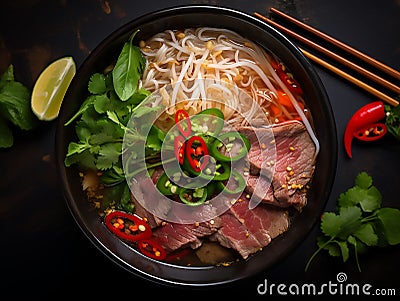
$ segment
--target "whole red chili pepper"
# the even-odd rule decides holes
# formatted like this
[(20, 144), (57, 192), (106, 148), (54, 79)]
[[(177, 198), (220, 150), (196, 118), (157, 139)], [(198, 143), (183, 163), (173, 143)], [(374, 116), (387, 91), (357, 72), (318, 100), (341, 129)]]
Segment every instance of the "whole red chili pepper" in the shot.
[[(344, 144), (347, 155), (352, 158), (351, 144), (354, 137), (357, 137), (357, 133), (361, 130), (365, 129), (369, 127), (374, 127), (378, 122), (386, 117), (384, 105), (383, 101), (376, 101), (368, 104), (362, 107), (356, 111), (349, 121), (346, 127), (344, 135)], [(384, 130), (379, 134), (378, 132), (377, 137), (373, 140), (375, 140), (381, 137), (386, 133), (387, 129), (385, 124), (379, 122), (379, 125), (384, 127)]]

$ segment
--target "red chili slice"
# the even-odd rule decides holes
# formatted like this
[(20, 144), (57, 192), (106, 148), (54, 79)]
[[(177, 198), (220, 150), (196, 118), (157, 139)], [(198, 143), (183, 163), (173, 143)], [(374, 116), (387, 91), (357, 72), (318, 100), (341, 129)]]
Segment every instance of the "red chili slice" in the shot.
[(182, 165), (184, 163), (185, 147), (185, 138), (181, 136), (177, 136), (174, 140), (174, 150), (175, 156), (180, 164)]
[(176, 111), (175, 116), (175, 122), (178, 128), (178, 129), (184, 137), (188, 137), (191, 133), (191, 125), (190, 118), (188, 114), (185, 110), (181, 109), (180, 109)]
[(376, 123), (365, 127), (359, 130), (354, 133), (354, 137), (360, 140), (365, 141), (372, 141), (377, 140), (384, 136), (387, 132), (387, 126), (383, 123)]
[(192, 136), (187, 142), (187, 144), (185, 148), (186, 157), (190, 166), (195, 172), (199, 172), (204, 169), (207, 165), (209, 160), (209, 151), (207, 146), (204, 140), (199, 136)]
[(109, 230), (115, 234), (120, 238), (129, 241), (134, 242), (151, 237), (152, 233), (150, 226), (142, 219), (135, 215), (120, 211), (114, 211), (105, 216), (105, 224)]
[(176, 262), (181, 260), (192, 252), (194, 251), (190, 248), (183, 248), (185, 249), (175, 251), (171, 253), (170, 253), (166, 256), (165, 261), (170, 262)]
[(271, 65), (274, 69), (279, 77), (292, 93), (297, 93), (295, 94), (302, 95), (303, 91), (297, 81), (296, 81), (291, 73), (289, 73), (284, 64), (280, 62), (276, 62), (275, 60), (271, 60)]
[(146, 238), (148, 239), (143, 239), (138, 242), (138, 248), (141, 253), (151, 258), (159, 260), (163, 260), (165, 259), (167, 254), (165, 250), (158, 242), (151, 238)]

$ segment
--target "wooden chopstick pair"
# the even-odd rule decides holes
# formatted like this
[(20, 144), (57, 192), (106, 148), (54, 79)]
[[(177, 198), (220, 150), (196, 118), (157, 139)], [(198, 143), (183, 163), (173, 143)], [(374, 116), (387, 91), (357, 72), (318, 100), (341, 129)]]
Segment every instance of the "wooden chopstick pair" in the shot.
[[(356, 71), (367, 78), (400, 95), (400, 87), (362, 67), (306, 38), (283, 26), (261, 14), (255, 12), (254, 15), (264, 21), (268, 24), (308, 46), (318, 51), (344, 65)], [(306, 31), (313, 34), (358, 58), (391, 76), (400, 80), (400, 72), (365, 54), (342, 42), (278, 10), (274, 8), (270, 8), (271, 12)], [(396, 107), (400, 103), (395, 99), (391, 97), (327, 62), (305, 50), (300, 48), (304, 55), (308, 58), (356, 85), (389, 104)]]

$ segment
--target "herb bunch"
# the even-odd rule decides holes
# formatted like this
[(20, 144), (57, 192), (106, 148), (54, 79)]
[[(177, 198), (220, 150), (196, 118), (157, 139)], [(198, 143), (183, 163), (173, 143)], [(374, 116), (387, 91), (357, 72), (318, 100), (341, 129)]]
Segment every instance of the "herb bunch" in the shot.
[[(116, 195), (118, 206), (127, 211), (133, 211), (133, 204), (129, 202), (130, 192), (126, 180), (122, 163), (123, 140), (127, 129), (128, 123), (134, 112), (136, 117), (149, 113), (150, 108), (138, 105), (151, 93), (137, 86), (142, 75), (145, 64), (145, 60), (138, 47), (132, 44), (136, 31), (124, 45), (113, 69), (107, 73), (94, 73), (90, 78), (88, 85), (89, 95), (81, 105), (79, 109), (65, 125), (67, 126), (75, 122), (75, 131), (78, 139), (69, 143), (67, 152), (64, 162), (67, 167), (76, 164), (82, 170), (88, 170), (101, 171), (100, 181), (112, 190), (111, 194)], [(154, 127), (147, 137), (131, 129), (128, 130), (130, 141), (146, 141), (146, 146), (149, 154), (160, 151), (164, 136)]]
[(317, 239), (318, 248), (312, 255), (308, 261), (305, 270), (307, 271), (312, 261), (321, 250), (327, 250), (332, 257), (341, 257), (344, 263), (352, 256), (354, 256), (357, 264), (358, 270), (361, 271), (358, 255), (364, 253), (371, 247), (385, 247), (391, 245), (396, 245), (400, 243), (400, 210), (395, 208), (382, 207), (382, 196), (378, 189), (373, 185), (372, 177), (365, 172), (360, 172), (355, 179), (354, 186), (350, 188), (339, 196), (336, 212), (324, 212), (321, 218), (320, 230), (323, 232)]

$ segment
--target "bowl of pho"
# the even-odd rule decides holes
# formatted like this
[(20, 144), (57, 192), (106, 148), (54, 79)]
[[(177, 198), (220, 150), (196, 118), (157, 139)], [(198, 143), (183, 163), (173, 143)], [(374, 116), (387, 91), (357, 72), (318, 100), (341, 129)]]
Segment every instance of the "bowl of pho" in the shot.
[(327, 94), (314, 68), (294, 44), (278, 31), (245, 13), (227, 8), (195, 5), (169, 8), (147, 14), (124, 25), (104, 39), (90, 54), (80, 67), (67, 92), (58, 119), (56, 141), (57, 162), (67, 204), (76, 222), (92, 243), (117, 264), (137, 275), (160, 283), (189, 286), (214, 286), (247, 278), (268, 269), (289, 255), (307, 235), (319, 217), (329, 196), (336, 169), (337, 145), (335, 123)]

